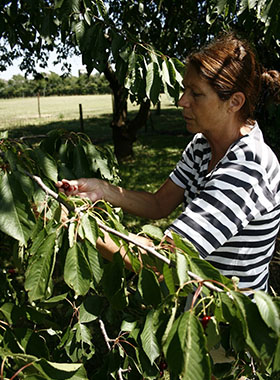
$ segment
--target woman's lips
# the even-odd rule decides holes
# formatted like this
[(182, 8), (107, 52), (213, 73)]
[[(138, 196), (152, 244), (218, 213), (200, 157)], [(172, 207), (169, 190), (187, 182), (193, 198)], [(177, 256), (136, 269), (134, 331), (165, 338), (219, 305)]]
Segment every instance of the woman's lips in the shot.
[(194, 119), (193, 118), (188, 116), (184, 116), (184, 118), (186, 121), (190, 121)]

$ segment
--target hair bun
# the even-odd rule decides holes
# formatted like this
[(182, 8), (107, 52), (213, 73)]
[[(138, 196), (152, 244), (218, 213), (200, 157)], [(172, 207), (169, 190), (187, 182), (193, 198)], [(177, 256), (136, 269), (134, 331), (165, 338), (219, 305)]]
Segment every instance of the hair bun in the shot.
[(261, 76), (262, 82), (262, 88), (266, 98), (270, 98), (272, 100), (277, 103), (280, 103), (280, 73), (276, 70), (268, 70), (264, 69)]

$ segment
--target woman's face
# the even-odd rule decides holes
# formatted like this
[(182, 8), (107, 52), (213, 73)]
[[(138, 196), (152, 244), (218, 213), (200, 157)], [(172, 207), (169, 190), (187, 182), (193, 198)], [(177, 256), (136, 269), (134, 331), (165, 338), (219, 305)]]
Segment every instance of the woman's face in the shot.
[(221, 132), (227, 125), (229, 116), (228, 108), (228, 102), (220, 99), (217, 94), (207, 82), (200, 77), (195, 68), (190, 65), (185, 75), (183, 82), (184, 88), (184, 92), (179, 101), (178, 105), (183, 108), (183, 116), (186, 122), (187, 130), (192, 133), (202, 132), (205, 136)]

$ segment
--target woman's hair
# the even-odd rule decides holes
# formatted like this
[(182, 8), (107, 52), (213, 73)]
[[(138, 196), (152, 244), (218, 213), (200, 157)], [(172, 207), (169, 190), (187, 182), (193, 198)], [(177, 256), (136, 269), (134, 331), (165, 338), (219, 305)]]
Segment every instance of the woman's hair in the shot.
[(227, 33), (211, 42), (211, 43), (197, 52), (192, 53), (187, 59), (187, 65), (192, 65), (203, 79), (207, 80), (211, 86), (222, 100), (227, 100), (236, 92), (242, 92), (245, 96), (245, 102), (240, 111), (240, 116), (243, 121), (249, 120), (253, 117), (256, 106), (261, 94), (264, 90), (265, 95), (277, 102), (280, 102), (280, 76), (278, 72), (274, 70), (267, 71), (257, 62), (256, 57), (252, 49), (247, 42), (236, 37), (234, 33)]

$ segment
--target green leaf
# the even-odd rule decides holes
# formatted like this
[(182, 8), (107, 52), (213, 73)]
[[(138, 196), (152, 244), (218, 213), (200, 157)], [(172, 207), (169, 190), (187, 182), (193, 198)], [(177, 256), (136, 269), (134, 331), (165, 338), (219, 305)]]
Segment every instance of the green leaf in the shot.
[(164, 347), (169, 334), (171, 329), (173, 325), (175, 320), (178, 307), (178, 302), (177, 298), (173, 298), (175, 299), (172, 299), (173, 304), (171, 310), (171, 314), (169, 318), (166, 326), (165, 329), (164, 333), (162, 337), (162, 343), (163, 347)]
[(104, 268), (104, 272), (102, 282), (104, 289), (105, 294), (107, 298), (108, 298), (110, 302), (112, 307), (118, 310), (122, 310), (127, 304), (127, 299), (125, 291), (124, 265), (123, 260), (119, 252), (115, 252), (113, 259), (113, 262), (108, 263)]
[(146, 84), (146, 94), (149, 99), (150, 99), (150, 94), (154, 79), (154, 72), (155, 64), (152, 62), (150, 62), (147, 66)]
[(190, 310), (182, 314), (174, 323), (164, 346), (164, 351), (168, 366), (173, 377), (180, 376), (181, 379), (190, 380), (203, 380), (210, 379), (211, 371), (210, 360), (206, 348), (206, 341), (201, 324), (197, 317)]
[(117, 60), (119, 53), (121, 49), (125, 44), (125, 42), (123, 36), (118, 33), (113, 29), (110, 29), (111, 36), (112, 40), (111, 46), (114, 59)]
[(232, 291), (231, 293), (233, 297), (239, 312), (238, 318), (240, 318), (245, 332), (245, 339), (246, 343), (255, 357), (263, 363), (263, 365), (267, 366), (269, 362), (270, 362), (276, 347), (276, 338), (271, 335), (271, 330), (265, 323), (261, 317), (257, 305), (251, 301), (249, 297), (243, 294), (236, 292)]
[(234, 287), (233, 282), (228, 278), (224, 276), (211, 264), (205, 260), (198, 258), (193, 257), (195, 258), (189, 258), (190, 268), (190, 270), (202, 278), (202, 279), (207, 280), (207, 279), (214, 280), (223, 284), (227, 286), (228, 288), (233, 289)]
[(86, 323), (91, 322), (97, 319), (101, 313), (102, 309), (102, 302), (101, 297), (100, 297), (96, 295), (89, 295), (91, 296), (87, 296), (81, 305), (79, 310), (80, 312), (80, 322), (82, 323)]
[(153, 225), (145, 225), (142, 227), (142, 231), (147, 235), (153, 239), (160, 241), (161, 241), (164, 235), (161, 229), (160, 228)]
[(87, 241), (85, 241), (85, 243), (83, 247), (91, 268), (93, 276), (93, 278), (96, 284), (99, 284), (102, 278), (104, 270), (103, 267), (103, 259), (101, 255), (96, 248)]
[(138, 290), (142, 297), (145, 303), (149, 305), (150, 304), (156, 307), (161, 301), (161, 293), (159, 283), (155, 274), (152, 270), (143, 267), (139, 275), (138, 284)]
[(86, 380), (88, 379), (85, 368), (84, 368), (83, 364), (78, 363), (57, 363), (48, 361), (44, 359), (41, 359), (33, 363), (33, 365), (38, 371), (40, 373), (45, 377), (43, 378), (50, 380), (50, 379), (71, 380)]
[(160, 95), (162, 88), (162, 82), (159, 73), (158, 65), (157, 67), (156, 65), (154, 73), (154, 78), (151, 89), (150, 94), (150, 100), (152, 101), (153, 105), (156, 105), (158, 103)]
[(33, 196), (34, 190), (34, 186), (32, 181), (24, 172), (24, 174), (18, 171), (16, 171), (12, 174), (14, 174), (23, 191), (29, 200)]
[(181, 288), (186, 282), (190, 280), (190, 278), (188, 274), (189, 266), (188, 268), (188, 263), (187, 259), (184, 254), (177, 253), (176, 258), (176, 265), (177, 275), (179, 280), (179, 284)]
[(95, 219), (91, 217), (86, 213), (84, 214), (83, 215), (81, 221), (81, 225), (84, 231), (85, 237), (93, 246), (96, 246), (96, 241), (99, 235), (98, 234), (98, 227)]
[(1, 305), (0, 310), (4, 317), (10, 325), (15, 324), (13, 325), (19, 324), (20, 320), (21, 320), (27, 317), (26, 316), (25, 312), (18, 306), (12, 303), (8, 302)]
[(176, 280), (173, 272), (173, 268), (171, 268), (166, 264), (164, 262), (163, 267), (163, 273), (164, 281), (166, 284), (168, 288), (170, 294), (174, 294), (176, 291), (176, 285), (175, 287)]
[(142, 332), (140, 336), (143, 347), (143, 349), (149, 359), (151, 363), (151, 365), (154, 363), (155, 359), (159, 357), (160, 353), (159, 345), (158, 345), (154, 330), (154, 325), (153, 320), (154, 310), (150, 310), (146, 317), (145, 324)]
[(8, 162), (10, 166), (12, 172), (13, 170), (13, 173), (16, 169), (18, 162), (18, 158), (14, 151), (10, 150), (9, 150), (5, 152), (5, 158)]
[(85, 295), (88, 291), (90, 287), (91, 278), (92, 276), (90, 267), (85, 255), (83, 251), (78, 243), (77, 243), (70, 247), (67, 253), (64, 270), (64, 279), (68, 286), (74, 290), (77, 296), (81, 295)]
[(34, 226), (34, 217), (30, 209), (30, 205), (17, 180), (14, 175), (5, 173), (0, 179), (0, 230), (24, 244), (26, 244)]
[(85, 32), (85, 25), (84, 20), (80, 20), (74, 25), (74, 29), (73, 27), (75, 33), (78, 44), (81, 42), (84, 36)]
[(280, 335), (280, 316), (277, 307), (270, 296), (264, 292), (260, 291), (256, 291), (254, 295), (254, 298), (259, 311), (262, 318), (266, 324), (270, 327), (276, 332), (279, 337)]
[(173, 84), (172, 84), (170, 79), (169, 68), (166, 60), (164, 59), (162, 63), (162, 78), (165, 83), (167, 83), (170, 87), (174, 88)]
[(76, 144), (73, 154), (73, 171), (76, 177), (79, 178), (86, 177), (86, 178), (90, 177), (89, 164), (84, 148), (82, 145), (78, 144), (77, 146)]
[(20, 345), (24, 348), (24, 352), (29, 355), (33, 355), (39, 357), (47, 359), (49, 359), (49, 353), (45, 340), (40, 334), (41, 333), (36, 332), (31, 329), (24, 327), (19, 327), (21, 328), (16, 328), (14, 331), (17, 339)]
[(105, 20), (108, 19), (108, 16), (106, 7), (103, 1), (101, 0), (96, 0), (96, 4), (98, 8), (98, 10), (100, 14)]
[(280, 372), (280, 339), (278, 339), (277, 345), (275, 350), (273, 362), (273, 372)]
[(58, 176), (57, 164), (56, 163), (54, 159), (48, 154), (39, 148), (33, 150), (34, 159), (37, 161), (37, 164), (40, 168), (46, 177), (53, 181), (53, 182), (57, 182)]
[(9, 135), (8, 137), (8, 131), (1, 131), (0, 134), (0, 139), (8, 139)]
[(68, 229), (68, 233), (69, 247), (73, 247), (75, 243), (76, 239), (75, 233), (76, 229), (76, 223), (71, 221), (69, 224)]
[(192, 257), (199, 257), (199, 254), (197, 250), (193, 244), (188, 240), (184, 238), (181, 237), (181, 236), (174, 232), (172, 232), (172, 238), (177, 249), (180, 250), (185, 253)]
[(25, 288), (28, 294), (30, 301), (33, 301), (44, 298), (50, 280), (52, 265), (55, 243), (56, 237), (56, 233), (53, 233), (46, 238), (41, 245), (35, 254), (32, 258), (26, 272)]

